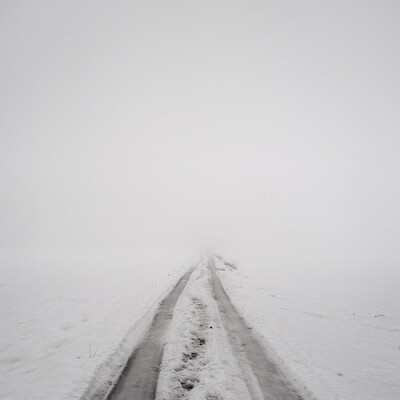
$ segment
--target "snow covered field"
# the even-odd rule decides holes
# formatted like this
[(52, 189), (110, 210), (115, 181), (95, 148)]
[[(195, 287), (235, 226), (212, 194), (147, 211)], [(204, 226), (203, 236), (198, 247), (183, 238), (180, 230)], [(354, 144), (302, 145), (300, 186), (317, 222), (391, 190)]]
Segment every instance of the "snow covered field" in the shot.
[(400, 398), (400, 276), (398, 272), (390, 269), (382, 270), (378, 273), (360, 269), (359, 271), (337, 268), (329, 272), (325, 269), (312, 269), (280, 268), (259, 263), (241, 263), (236, 271), (220, 263), (218, 273), (233, 303), (253, 328), (264, 337), (280, 362), (288, 367), (319, 400), (394, 400)]
[(65, 250), (61, 252), (38, 251), (25, 253), (1, 252), (0, 313), (0, 398), (6, 400), (68, 400), (80, 398), (100, 365), (114, 352), (128, 331), (177, 280), (183, 271), (178, 257), (159, 253), (128, 254), (96, 251), (83, 253)]
[[(122, 340), (140, 318), (150, 311), (182, 274), (184, 267), (176, 255), (144, 253), (140, 254), (100, 252), (41, 252), (18, 253), (1, 251), (2, 278), (0, 288), (0, 388), (0, 400), (79, 399), (101, 366), (117, 349)], [(218, 273), (233, 303), (257, 333), (265, 339), (265, 345), (273, 351), (278, 362), (284, 367), (318, 399), (373, 400), (393, 400), (400, 397), (400, 383), (398, 379), (400, 368), (400, 292), (400, 276), (395, 270), (387, 270), (383, 273), (338, 269), (327, 274), (327, 270), (267, 267), (242, 263), (236, 271), (217, 260)], [(179, 346), (190, 340), (190, 324), (186, 333), (180, 331), (180, 318), (189, 318), (193, 314), (192, 324), (202, 323), (202, 306), (212, 310), (216, 307), (210, 295), (204, 268), (194, 274), (184, 296), (179, 300), (171, 331), (178, 341), (171, 340), (165, 352), (170, 365), (178, 363)], [(207, 372), (214, 377), (201, 376), (201, 381), (207, 384), (198, 388), (199, 393), (226, 392), (224, 370), (217, 367)], [(168, 397), (172, 374), (180, 374), (178, 370), (162, 370), (159, 393)], [(222, 344), (227, 340), (222, 331), (219, 342), (210, 342), (210, 351), (221, 355), (220, 360), (233, 358)], [(182, 371), (187, 379), (199, 379), (196, 368)], [(209, 325), (217, 328), (215, 317)], [(139, 339), (139, 330), (132, 340)], [(203, 354), (198, 361), (211, 355)]]

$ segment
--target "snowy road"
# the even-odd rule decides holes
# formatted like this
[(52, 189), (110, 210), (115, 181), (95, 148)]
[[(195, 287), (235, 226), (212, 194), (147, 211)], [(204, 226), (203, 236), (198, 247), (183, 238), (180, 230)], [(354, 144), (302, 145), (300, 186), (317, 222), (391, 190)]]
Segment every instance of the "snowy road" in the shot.
[(218, 278), (213, 258), (199, 264), (194, 271), (190, 271), (180, 280), (175, 288), (162, 304), (144, 340), (132, 356), (108, 400), (144, 400), (148, 399), (165, 400), (179, 399), (252, 400), (297, 400), (301, 399), (274, 363), (267, 355), (241, 317), (232, 305)]

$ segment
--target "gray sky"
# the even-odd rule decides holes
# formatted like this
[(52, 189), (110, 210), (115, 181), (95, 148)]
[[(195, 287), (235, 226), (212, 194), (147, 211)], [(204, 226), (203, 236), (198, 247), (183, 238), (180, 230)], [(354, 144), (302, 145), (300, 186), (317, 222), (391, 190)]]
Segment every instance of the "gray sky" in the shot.
[(396, 265), (400, 255), (400, 1), (391, 1), (139, 1), (0, 1), (0, 85), (1, 89), (0, 146), (0, 247), (118, 247), (141, 248), (171, 246), (213, 247), (234, 256), (251, 252), (274, 262), (307, 264)]

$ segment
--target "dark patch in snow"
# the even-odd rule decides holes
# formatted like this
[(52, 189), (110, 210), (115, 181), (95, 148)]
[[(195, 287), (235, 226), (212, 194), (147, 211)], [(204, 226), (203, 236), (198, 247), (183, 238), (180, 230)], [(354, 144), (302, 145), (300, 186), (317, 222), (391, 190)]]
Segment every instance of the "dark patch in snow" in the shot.
[(190, 391), (191, 390), (195, 387), (195, 383), (197, 383), (199, 382), (197, 378), (193, 378), (191, 379), (187, 379), (183, 380), (180, 382), (183, 389)]
[(181, 359), (182, 361), (178, 367), (175, 367), (177, 383), (175, 397), (185, 399), (187, 391), (192, 391), (200, 381), (199, 378), (199, 372), (207, 363), (204, 358), (206, 342), (206, 333), (210, 327), (206, 310), (207, 306), (201, 302), (199, 298), (193, 297), (191, 299), (190, 321), (193, 325), (193, 329), (191, 330), (185, 346), (185, 350), (182, 354)]
[(192, 338), (192, 341), (196, 344), (200, 346), (201, 346), (205, 345), (206, 341), (205, 338), (201, 338), (197, 337), (198, 338)]

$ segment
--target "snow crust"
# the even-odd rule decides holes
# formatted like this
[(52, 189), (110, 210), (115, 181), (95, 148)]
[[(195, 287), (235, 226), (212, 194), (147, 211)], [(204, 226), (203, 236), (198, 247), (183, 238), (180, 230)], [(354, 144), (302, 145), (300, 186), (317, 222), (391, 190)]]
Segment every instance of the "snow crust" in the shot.
[(209, 281), (209, 272), (205, 262), (195, 270), (177, 303), (172, 319), (164, 352), (162, 365), (158, 382), (156, 400), (171, 400), (176, 398), (197, 400), (214, 399), (250, 400), (250, 396), (245, 383), (239, 366), (233, 355), (225, 329), (223, 328), (216, 302), (213, 298)]
[(0, 400), (62, 400), (81, 399), (86, 390), (87, 396), (92, 392), (88, 388), (96, 389), (96, 378), (107, 385), (107, 379), (114, 375), (143, 333), (157, 308), (158, 302), (182, 275), (184, 268), (176, 255), (144, 253), (140, 254), (128, 254), (94, 251), (90, 253), (68, 251), (58, 252), (41, 250), (27, 253), (4, 252), (0, 254), (1, 259), (2, 277), (0, 285)]
[(294, 378), (317, 398), (327, 400), (394, 400), (400, 398), (400, 309), (399, 274), (393, 270), (387, 270), (380, 273), (365, 270), (353, 271), (338, 268), (334, 271), (311, 269), (281, 268), (241, 264), (237, 270), (232, 269), (221, 260), (216, 258), (218, 274), (233, 304), (262, 339), (266, 347), (272, 350), (277, 360)]

